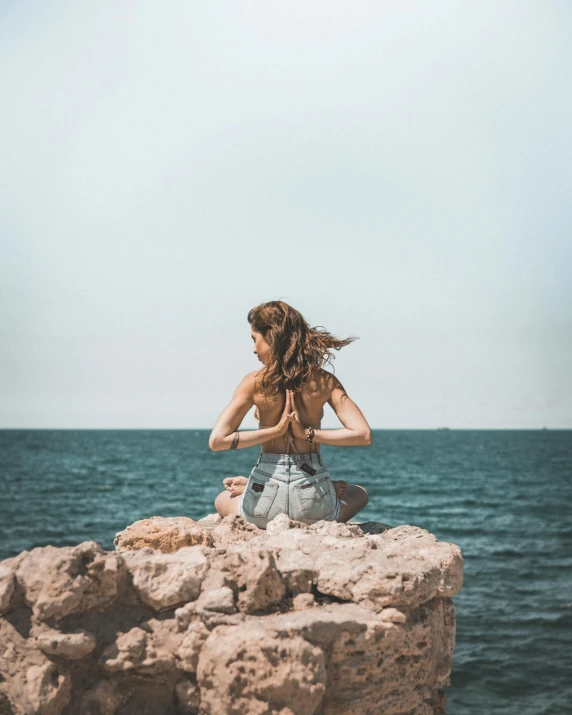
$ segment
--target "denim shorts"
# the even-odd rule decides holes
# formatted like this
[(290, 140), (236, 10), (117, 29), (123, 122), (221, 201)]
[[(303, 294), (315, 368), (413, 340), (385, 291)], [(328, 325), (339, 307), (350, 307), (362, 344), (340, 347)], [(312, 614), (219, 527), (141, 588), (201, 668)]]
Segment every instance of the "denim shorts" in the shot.
[[(240, 498), (239, 514), (262, 529), (278, 514), (284, 513), (294, 520), (309, 524), (322, 520), (337, 521), (342, 501), (337, 499), (334, 487), (329, 473), (319, 453), (301, 454), (283, 454), (261, 453), (249, 477), (245, 490)], [(311, 468), (307, 471), (301, 468), (302, 464)], [(314, 474), (307, 473), (314, 470)]]

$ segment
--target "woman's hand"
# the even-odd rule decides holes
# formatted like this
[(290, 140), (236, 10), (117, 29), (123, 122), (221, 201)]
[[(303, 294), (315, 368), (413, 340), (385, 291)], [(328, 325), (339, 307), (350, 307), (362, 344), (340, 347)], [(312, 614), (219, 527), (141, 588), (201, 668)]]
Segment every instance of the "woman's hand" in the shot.
[(286, 400), (284, 409), (280, 421), (276, 426), (277, 436), (284, 436), (288, 430), (289, 425), (294, 416), (294, 411), (293, 394), (291, 390), (286, 390)]
[(293, 395), (292, 396), (292, 406), (291, 429), (294, 437), (301, 439), (307, 439), (306, 427), (300, 420), (299, 414), (296, 408)]

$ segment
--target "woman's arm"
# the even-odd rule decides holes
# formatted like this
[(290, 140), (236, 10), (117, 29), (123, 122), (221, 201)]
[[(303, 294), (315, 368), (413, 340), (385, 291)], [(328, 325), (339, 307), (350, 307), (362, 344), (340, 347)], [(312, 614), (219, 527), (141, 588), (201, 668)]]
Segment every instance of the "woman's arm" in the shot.
[[(328, 402), (345, 428), (339, 429), (315, 429), (313, 439), (315, 443), (337, 446), (368, 446), (373, 443), (371, 430), (364, 416), (358, 407), (348, 395), (342, 385), (337, 378), (333, 377), (334, 384)], [(296, 417), (292, 424), (292, 430), (296, 437), (307, 438), (307, 428), (301, 426), (297, 419), (298, 413), (296, 412)]]
[(254, 393), (253, 386), (255, 373), (250, 373), (241, 382), (237, 388), (230, 403), (223, 411), (217, 420), (211, 432), (209, 439), (209, 448), (213, 451), (221, 451), (233, 448), (239, 449), (254, 446), (268, 441), (284, 434), (287, 430), (291, 415), (293, 416), (290, 396), (286, 401), (284, 411), (280, 422), (275, 426), (262, 429), (240, 431), (237, 443), (236, 439), (238, 429), (243, 419), (254, 403), (253, 398)]

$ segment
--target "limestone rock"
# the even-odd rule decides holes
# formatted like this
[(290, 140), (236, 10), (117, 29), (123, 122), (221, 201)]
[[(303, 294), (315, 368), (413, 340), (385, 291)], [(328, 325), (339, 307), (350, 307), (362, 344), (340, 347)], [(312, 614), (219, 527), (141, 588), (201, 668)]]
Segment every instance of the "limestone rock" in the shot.
[(183, 636), (181, 644), (176, 653), (177, 665), (181, 670), (191, 673), (196, 673), (199, 656), (203, 645), (211, 633), (202, 621), (196, 621), (190, 624)]
[(72, 660), (78, 660), (83, 658), (93, 651), (97, 644), (95, 637), (91, 634), (84, 630), (79, 629), (72, 633), (63, 633), (53, 629), (48, 629), (39, 634), (37, 641), (38, 647), (44, 654), (59, 656)]
[(200, 705), (200, 689), (197, 683), (194, 683), (188, 680), (180, 680), (175, 686), (175, 693), (177, 702), (182, 708), (189, 709), (193, 712), (198, 712)]
[(452, 595), (461, 589), (463, 566), (460, 549), (455, 545), (437, 541), (436, 537), (425, 530), (416, 527), (415, 532), (403, 531), (398, 528), (389, 530), (380, 536), (367, 538), (358, 548), (344, 544), (336, 548), (321, 551), (313, 563), (318, 574), (316, 586), (320, 591), (348, 601), (367, 602), (372, 609), (378, 611), (387, 606), (414, 606), (438, 596)]
[(219, 625), (235, 625), (244, 621), (249, 617), (243, 613), (225, 614), (200, 608), (199, 602), (190, 602), (185, 605), (175, 610), (174, 613), (177, 629), (181, 632), (185, 631), (191, 622), (202, 622), (210, 631)]
[(143, 627), (134, 627), (125, 633), (119, 634), (115, 642), (105, 648), (100, 657), (100, 662), (104, 669), (110, 673), (123, 672), (129, 672), (141, 674), (161, 674), (175, 670), (176, 666), (175, 654), (180, 647), (182, 638), (172, 621), (160, 621), (153, 619), (145, 623)]
[(198, 667), (197, 678), (201, 691), (201, 706), (206, 714), (218, 715), (222, 713), (255, 713), (262, 715), (277, 712), (294, 715), (313, 715), (325, 694), (327, 673), (324, 652), (317, 646), (313, 646), (297, 634), (282, 638), (267, 627), (245, 624), (233, 627), (221, 626), (212, 633), (201, 650)]
[(266, 531), (269, 535), (275, 535), (287, 530), (298, 528), (299, 529), (308, 530), (309, 526), (301, 522), (291, 519), (285, 514), (279, 514), (268, 523)]
[(123, 573), (121, 557), (117, 554), (106, 552), (95, 541), (86, 541), (74, 547), (65, 547), (57, 548), (52, 546), (38, 547), (27, 553), (17, 566), (16, 578), (22, 590), (25, 603), (32, 608), (35, 615), (41, 620), (53, 618), (57, 620), (74, 613), (81, 613), (91, 609), (104, 607), (115, 601)]
[(124, 552), (123, 557), (131, 575), (134, 588), (142, 601), (157, 611), (172, 608), (197, 598), (203, 581), (209, 568), (208, 553), (201, 545), (191, 547), (184, 547), (171, 554), (164, 554), (147, 547), (138, 551)]
[(78, 714), (85, 715), (116, 715), (118, 709), (126, 695), (118, 691), (117, 686), (109, 681), (99, 681), (82, 695), (79, 703)]
[(15, 569), (4, 562), (0, 565), (0, 613), (4, 613), (9, 610), (12, 597), (15, 591), (16, 586)]
[(116, 535), (114, 543), (118, 552), (136, 550), (147, 547), (166, 553), (172, 553), (184, 547), (198, 545), (213, 546), (212, 532), (202, 524), (187, 517), (163, 517), (155, 516), (150, 518), (137, 521)]
[(372, 522), (356, 523), (318, 522), (309, 526), (280, 514), (263, 531), (240, 517), (210, 515), (198, 522), (152, 519), (147, 542), (136, 529), (126, 528), (112, 553), (89, 541), (74, 547), (39, 547), (0, 563), (0, 711), (16, 715), (135, 715), (166, 712), (176, 715), (389, 715), (445, 715), (445, 697), (441, 689), (449, 684), (455, 640), (455, 613), (452, 598), (462, 587), (463, 565), (460, 549), (415, 526), (390, 527)]
[(259, 536), (262, 530), (255, 525), (246, 521), (243, 517), (235, 515), (229, 515), (221, 520), (211, 531), (215, 547), (222, 549), (226, 549), (230, 547), (235, 547), (240, 548), (244, 542), (248, 542)]
[(293, 598), (292, 602), (292, 606), (293, 610), (300, 610), (313, 607), (317, 603), (314, 595), (310, 593), (300, 593)]
[(227, 613), (231, 614), (236, 612), (233, 590), (227, 586), (222, 587), (202, 592), (197, 604), (203, 609), (223, 613)]
[(34, 639), (29, 640), (6, 618), (0, 616), (0, 708), (8, 702), (10, 708), (5, 711), (10, 714), (25, 715), (36, 712), (40, 715), (60, 715), (70, 699), (71, 683), (69, 675), (49, 660), (37, 647)]
[(261, 549), (230, 553), (223, 556), (219, 563), (219, 567), (229, 574), (229, 580), (234, 584), (238, 591), (238, 608), (245, 613), (254, 613), (280, 602), (285, 593), (286, 589), (278, 569), (272, 552)]
[(197, 523), (204, 527), (213, 527), (218, 525), (222, 521), (222, 517), (217, 513), (215, 514), (210, 514), (198, 520)]
[(113, 645), (107, 647), (102, 653), (101, 663), (105, 669), (112, 672), (119, 671), (133, 670), (141, 666), (146, 657), (147, 635), (145, 631), (139, 627), (135, 627), (125, 633), (119, 635), (117, 639)]
[(64, 707), (69, 702), (71, 687), (69, 676), (60, 674), (53, 663), (49, 662), (42, 665), (34, 665), (29, 667), (26, 673), (29, 700), (33, 708), (33, 712), (42, 715), (59, 715)]

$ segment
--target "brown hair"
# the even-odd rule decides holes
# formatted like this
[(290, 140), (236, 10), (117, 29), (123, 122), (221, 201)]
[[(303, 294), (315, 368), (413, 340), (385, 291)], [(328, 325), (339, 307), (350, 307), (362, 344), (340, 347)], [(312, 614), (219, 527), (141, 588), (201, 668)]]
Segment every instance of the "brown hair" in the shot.
[(271, 301), (257, 306), (249, 311), (247, 320), (256, 332), (261, 333), (271, 348), (270, 360), (257, 379), (258, 386), (264, 394), (274, 394), (290, 389), (298, 392), (314, 369), (332, 361), (335, 357), (331, 351), (340, 349), (358, 338), (339, 339), (333, 336), (321, 326), (310, 327), (299, 311), (282, 301)]

